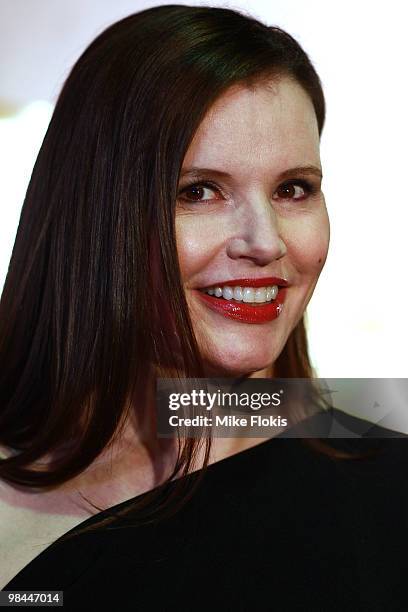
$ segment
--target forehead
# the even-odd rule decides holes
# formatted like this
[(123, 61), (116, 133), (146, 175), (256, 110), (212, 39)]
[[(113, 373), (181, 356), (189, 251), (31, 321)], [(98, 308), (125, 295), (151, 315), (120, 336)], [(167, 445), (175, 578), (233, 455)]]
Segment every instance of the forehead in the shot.
[(209, 110), (194, 136), (184, 161), (184, 166), (192, 165), (197, 166), (206, 164), (228, 166), (231, 171), (258, 167), (264, 163), (282, 165), (289, 164), (300, 165), (319, 162), (319, 138), (317, 121), (313, 105), (309, 97), (300, 85), (287, 77), (267, 84), (260, 84), (250, 88), (240, 85), (232, 87), (219, 98)]

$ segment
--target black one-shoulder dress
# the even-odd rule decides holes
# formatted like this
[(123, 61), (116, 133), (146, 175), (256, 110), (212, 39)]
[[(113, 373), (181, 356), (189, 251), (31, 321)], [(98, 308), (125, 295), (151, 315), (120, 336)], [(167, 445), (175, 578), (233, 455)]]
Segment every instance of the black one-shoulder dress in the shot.
[[(376, 454), (365, 459), (333, 459), (307, 447), (294, 427), (293, 437), (280, 435), (209, 466), (194, 495), (176, 514), (156, 524), (138, 526), (132, 523), (132, 513), (117, 520), (113, 529), (104, 527), (60, 544), (53, 543), (18, 573), (2, 590), (63, 590), (63, 610), (161, 611), (251, 611), (387, 612), (408, 610), (408, 436), (374, 425), (367, 427), (367, 422), (333, 409), (309, 418), (301, 426), (313, 425), (314, 436), (319, 427), (331, 446), (354, 453), (375, 448)], [(104, 516), (105, 511), (87, 519), (70, 531), (81, 528)], [(139, 496), (108, 509), (116, 510), (134, 502)], [(356, 433), (356, 438), (342, 438), (345, 429)]]

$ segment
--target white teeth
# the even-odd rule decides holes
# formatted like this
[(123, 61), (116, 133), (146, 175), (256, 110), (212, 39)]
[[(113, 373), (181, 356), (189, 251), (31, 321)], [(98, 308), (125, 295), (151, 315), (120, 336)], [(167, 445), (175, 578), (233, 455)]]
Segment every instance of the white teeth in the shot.
[(225, 287), (216, 286), (205, 290), (205, 293), (219, 298), (223, 298), (230, 301), (232, 299), (246, 303), (264, 303), (275, 299), (278, 292), (278, 285), (271, 286), (256, 288), (235, 286), (237, 287), (223, 286)]
[(249, 287), (245, 287), (243, 291), (243, 302), (250, 303), (248, 302), (252, 302), (256, 301), (254, 299), (255, 290), (254, 289)]
[(226, 286), (227, 287), (223, 287), (222, 292), (222, 297), (227, 300), (231, 300), (233, 298), (234, 294), (234, 290), (230, 287)]
[(259, 288), (257, 289), (256, 289), (254, 297), (254, 302), (259, 303), (265, 302), (266, 300), (266, 289), (264, 288)]
[(242, 301), (243, 299), (243, 295), (242, 288), (238, 286), (234, 288), (234, 299), (238, 301)]
[(266, 291), (266, 300), (268, 301), (272, 299), (275, 299), (278, 292), (278, 287), (276, 286), (271, 286), (273, 287), (268, 287)]

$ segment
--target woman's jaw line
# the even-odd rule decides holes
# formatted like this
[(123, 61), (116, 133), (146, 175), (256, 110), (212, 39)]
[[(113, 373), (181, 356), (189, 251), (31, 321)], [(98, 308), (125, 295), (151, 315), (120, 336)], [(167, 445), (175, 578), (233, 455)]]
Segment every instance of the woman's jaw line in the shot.
[(234, 370), (219, 366), (212, 363), (207, 360), (204, 360), (204, 365), (205, 373), (207, 378), (220, 378), (236, 379), (259, 378), (274, 378), (274, 362), (260, 369), (246, 370), (238, 369)]

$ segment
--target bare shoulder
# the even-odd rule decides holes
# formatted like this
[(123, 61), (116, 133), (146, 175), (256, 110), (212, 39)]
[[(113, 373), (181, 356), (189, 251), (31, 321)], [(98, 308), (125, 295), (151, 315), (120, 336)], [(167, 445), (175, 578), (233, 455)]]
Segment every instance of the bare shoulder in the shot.
[(63, 503), (62, 497), (48, 492), (24, 492), (0, 479), (0, 535), (2, 564), (0, 570), (0, 590), (27, 565), (58, 538), (86, 518), (83, 513), (74, 513), (67, 500)]
[[(25, 567), (60, 537), (94, 514), (96, 510), (84, 499), (83, 495), (97, 505), (109, 504), (110, 500), (104, 493), (105, 488), (101, 481), (91, 479), (89, 474), (88, 478), (79, 477), (52, 489), (27, 488), (16, 485), (0, 478), (0, 544), (2, 561), (0, 569), (0, 590)], [(5, 447), (0, 447), (0, 454), (2, 458), (10, 456)]]
[[(4, 588), (18, 573), (60, 537), (98, 512), (92, 504), (101, 509), (105, 509), (130, 499), (151, 489), (156, 486), (157, 469), (148, 461), (147, 456), (143, 456), (139, 453), (110, 453), (100, 457), (77, 477), (51, 490), (27, 489), (13, 485), (0, 478), (0, 544), (3, 563), (0, 568), (0, 589)], [(0, 447), (1, 457), (10, 456), (5, 449)]]

